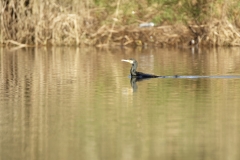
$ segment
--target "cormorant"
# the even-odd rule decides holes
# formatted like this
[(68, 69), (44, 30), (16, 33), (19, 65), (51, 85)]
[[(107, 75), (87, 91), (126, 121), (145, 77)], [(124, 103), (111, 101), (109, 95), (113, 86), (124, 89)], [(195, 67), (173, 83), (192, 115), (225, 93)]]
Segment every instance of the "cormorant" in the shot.
[(132, 58), (127, 60), (123, 59), (121, 61), (127, 62), (132, 64), (132, 66), (130, 70), (131, 78), (133, 78), (133, 77), (138, 79), (149, 78), (154, 78), (163, 77), (161, 76), (151, 74), (141, 73), (143, 72), (138, 72), (136, 71), (138, 64), (138, 63), (134, 58), (133, 60)]

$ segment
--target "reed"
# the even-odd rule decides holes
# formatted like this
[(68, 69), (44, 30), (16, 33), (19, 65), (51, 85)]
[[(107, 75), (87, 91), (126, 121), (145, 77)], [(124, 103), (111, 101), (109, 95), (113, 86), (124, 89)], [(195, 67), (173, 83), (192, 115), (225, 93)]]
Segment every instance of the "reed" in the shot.
[[(0, 3), (0, 21), (1, 25), (0, 38), (1, 45), (16, 45), (22, 47), (30, 46), (53, 45), (92, 45), (100, 47), (114, 45), (152, 45), (156, 46), (175, 45), (180, 45), (185, 44), (192, 39), (197, 40), (199, 45), (221, 46), (224, 45), (233, 46), (240, 45), (240, 34), (239, 30), (240, 24), (239, 12), (240, 8), (240, 2), (232, 0), (228, 1), (224, 0), (181, 0), (177, 1), (157, 0), (114, 0), (110, 1), (104, 0), (52, 0), (2, 0)], [(138, 24), (143, 22), (154, 22), (157, 27), (149, 28), (139, 28)]]

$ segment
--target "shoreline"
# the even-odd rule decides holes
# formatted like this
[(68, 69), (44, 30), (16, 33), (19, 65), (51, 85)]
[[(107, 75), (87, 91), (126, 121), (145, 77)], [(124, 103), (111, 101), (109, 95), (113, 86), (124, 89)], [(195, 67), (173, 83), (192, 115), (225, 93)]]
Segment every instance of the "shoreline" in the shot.
[[(133, 47), (142, 46), (165, 47), (182, 47), (184, 48), (196, 46), (216, 47), (221, 46), (240, 46), (240, 34), (228, 21), (218, 22), (216, 20), (216, 23), (211, 25), (188, 25), (190, 26), (182, 25), (167, 25), (141, 28), (137, 26), (126, 26), (111, 28), (105, 25), (98, 28), (98, 30), (94, 33), (87, 33), (83, 39), (77, 39), (76, 37), (72, 38), (72, 44), (65, 44), (56, 42), (51, 38), (47, 39), (46, 43), (31, 44), (27, 44), (18, 42), (13, 40), (9, 40), (3, 41), (2, 46), (11, 46), (26, 47), (49, 46), (81, 46), (83, 45), (100, 47), (123, 46), (128, 46)], [(229, 31), (229, 34), (224, 34)]]

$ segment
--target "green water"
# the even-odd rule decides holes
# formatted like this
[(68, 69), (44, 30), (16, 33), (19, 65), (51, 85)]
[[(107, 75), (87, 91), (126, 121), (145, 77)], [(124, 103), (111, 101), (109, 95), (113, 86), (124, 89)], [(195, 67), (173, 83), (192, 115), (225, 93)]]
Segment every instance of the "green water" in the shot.
[(137, 89), (133, 91), (128, 77), (131, 64), (120, 62), (124, 58), (135, 58), (139, 63), (138, 71), (163, 75), (240, 75), (240, 48), (201, 49), (197, 50), (185, 49), (163, 49), (151, 48), (145, 49), (139, 48), (135, 49), (127, 48), (100, 49), (92, 48), (60, 48), (34, 48), (14, 50), (0, 48), (0, 159), (7, 160), (64, 160), (68, 159), (75, 160), (132, 160), (161, 159), (170, 160), (174, 159), (183, 160), (219, 160), (224, 159), (238, 160), (240, 156), (240, 79), (236, 78), (166, 79), (153, 79), (137, 82)]

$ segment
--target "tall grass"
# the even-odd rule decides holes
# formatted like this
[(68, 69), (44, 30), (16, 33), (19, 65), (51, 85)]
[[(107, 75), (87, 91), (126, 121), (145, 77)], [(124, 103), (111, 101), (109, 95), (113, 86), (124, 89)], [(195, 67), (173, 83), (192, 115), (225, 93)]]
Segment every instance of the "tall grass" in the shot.
[(59, 45), (70, 45), (74, 44), (79, 45), (80, 43), (80, 39), (83, 38), (85, 32), (83, 32), (89, 28), (91, 28), (94, 22), (94, 18), (90, 16), (90, 5), (91, 5), (89, 0), (79, 2), (75, 0), (69, 1), (70, 2), (64, 1), (56, 1), (54, 2), (46, 0), (35, 0), (31, 1), (17, 0), (8, 0), (4, 1), (1, 1), (1, 37), (2, 35), (1, 43), (12, 43), (20, 45), (22, 44), (35, 45), (52, 45), (50, 44)]
[[(49, 45), (82, 45), (80, 44), (95, 45), (109, 44), (116, 39), (120, 38), (124, 39), (124, 32), (122, 27), (129, 26), (132, 28), (138, 29), (141, 35), (140, 28), (136, 28), (140, 22), (154, 22), (157, 26), (183, 24), (187, 26), (196, 25), (192, 28), (200, 41), (207, 40), (214, 45), (240, 45), (238, 39), (240, 38), (239, 34), (240, 18), (239, 19), (240, 2), (232, 0), (228, 1), (224, 0), (131, 0), (133, 1), (125, 0), (56, 0), (0, 0), (0, 21), (1, 25), (0, 38), (0, 43), (6, 45), (32, 46)], [(113, 37), (117, 35), (119, 37)], [(131, 35), (125, 35), (129, 37)]]

